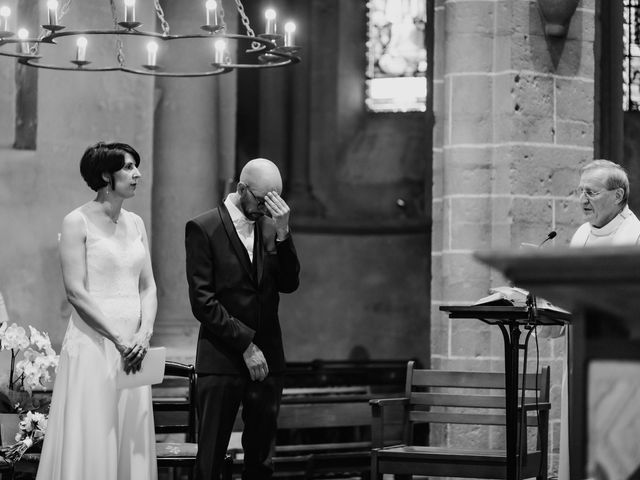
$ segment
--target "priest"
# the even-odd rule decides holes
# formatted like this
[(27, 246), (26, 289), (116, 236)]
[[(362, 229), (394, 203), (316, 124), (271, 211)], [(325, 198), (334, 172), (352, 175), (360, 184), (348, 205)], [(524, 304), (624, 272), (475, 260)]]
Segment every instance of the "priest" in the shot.
[[(586, 222), (578, 228), (571, 239), (570, 247), (593, 247), (623, 245), (640, 245), (640, 221), (628, 206), (630, 188), (627, 174), (621, 166), (608, 160), (594, 160), (582, 168), (577, 194)], [(562, 384), (561, 411), (560, 461), (557, 480), (570, 480), (569, 463), (568, 400), (567, 387), (567, 363), (565, 359)]]

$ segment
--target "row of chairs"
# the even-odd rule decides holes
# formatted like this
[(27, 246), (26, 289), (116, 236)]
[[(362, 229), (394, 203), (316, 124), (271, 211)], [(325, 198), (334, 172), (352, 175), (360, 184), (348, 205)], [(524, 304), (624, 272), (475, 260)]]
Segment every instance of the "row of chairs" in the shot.
[[(414, 360), (407, 363), (405, 396), (401, 398), (371, 400), (372, 414), (372, 444), (370, 477), (374, 480), (382, 478), (382, 474), (460, 477), (465, 478), (506, 478), (506, 451), (472, 443), (464, 448), (453, 446), (427, 446), (414, 444), (413, 433), (420, 424), (428, 424), (434, 429), (445, 425), (462, 435), (469, 426), (499, 427), (503, 433), (506, 420), (504, 413), (505, 397), (503, 373), (463, 372), (417, 369)], [(519, 384), (524, 386), (524, 413), (520, 411), (519, 417), (522, 421), (523, 436), (519, 453), (523, 478), (548, 479), (548, 429), (550, 405), (550, 368), (545, 366), (540, 372), (521, 375)], [(177, 426), (164, 426), (157, 418), (157, 433), (185, 431), (187, 442), (195, 442), (195, 410), (191, 401), (176, 402), (156, 401), (153, 406), (157, 416), (166, 411), (174, 415), (182, 409), (187, 415), (187, 422), (178, 422)], [(171, 453), (160, 443), (158, 449), (158, 465), (172, 467), (192, 467), (197, 447), (194, 443), (186, 443)], [(403, 437), (401, 445), (385, 445), (385, 410), (399, 407), (403, 410)], [(189, 381), (189, 398), (192, 398), (195, 387), (195, 374), (192, 367), (168, 362), (166, 376), (186, 376)]]
[[(471, 478), (506, 478), (506, 451), (474, 446), (465, 448), (422, 446), (414, 445), (412, 435), (418, 424), (428, 423), (433, 431), (442, 425), (458, 425), (457, 435), (466, 435), (460, 426), (505, 426), (504, 374), (499, 373), (477, 372), (458, 372), (418, 369), (411, 360), (407, 366), (405, 396), (401, 398), (371, 400), (372, 413), (371, 444), (371, 472), (361, 472), (363, 476), (378, 480), (384, 474), (458, 477)], [(153, 389), (161, 395), (154, 395), (153, 404), (157, 435), (184, 434), (184, 441), (159, 441), (156, 448), (158, 467), (172, 469), (174, 480), (184, 471), (191, 477), (197, 451), (195, 394), (196, 384), (195, 367), (168, 361), (165, 370), (165, 378), (162, 384)], [(524, 478), (535, 477), (539, 480), (547, 480), (547, 469), (550, 374), (549, 367), (545, 367), (538, 373), (528, 374), (520, 379), (526, 390), (524, 398), (526, 414), (521, 416), (527, 422), (523, 426), (525, 434), (519, 454)], [(395, 445), (385, 445), (385, 410), (400, 407), (403, 412), (403, 442)], [(28, 453), (16, 470), (36, 471), (38, 455)], [(225, 480), (230, 480), (231, 468), (229, 464)], [(527, 427), (534, 430), (534, 434), (527, 434)]]

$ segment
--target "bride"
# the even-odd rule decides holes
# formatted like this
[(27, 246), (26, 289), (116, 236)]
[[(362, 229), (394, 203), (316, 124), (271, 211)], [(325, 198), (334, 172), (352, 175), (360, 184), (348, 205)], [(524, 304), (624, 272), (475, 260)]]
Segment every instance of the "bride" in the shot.
[(95, 198), (72, 211), (64, 218), (59, 246), (64, 283), (68, 298), (74, 309), (64, 339), (52, 399), (47, 429), (36, 480), (157, 480), (157, 473), (151, 392), (149, 386), (120, 390), (116, 389), (116, 374), (120, 368), (129, 373), (138, 371), (148, 348), (157, 309), (156, 287), (152, 271), (147, 237), (142, 219), (137, 215), (122, 208), (123, 201), (133, 197), (141, 176), (139, 171), (140, 155), (128, 144), (99, 142), (86, 150), (80, 162), (80, 172), (89, 187), (98, 193)]

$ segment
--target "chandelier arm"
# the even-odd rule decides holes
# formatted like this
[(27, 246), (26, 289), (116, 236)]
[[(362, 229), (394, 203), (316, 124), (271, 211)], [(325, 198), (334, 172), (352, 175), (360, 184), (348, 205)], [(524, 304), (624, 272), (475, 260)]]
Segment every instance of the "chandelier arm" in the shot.
[(159, 72), (136, 69), (129, 67), (114, 66), (112, 67), (65, 67), (32, 62), (33, 58), (29, 58), (15, 54), (14, 55), (4, 54), (7, 55), (17, 57), (19, 63), (33, 67), (52, 70), (67, 71), (102, 72), (110, 72), (119, 71), (146, 76), (171, 77), (181, 77), (185, 78), (209, 76), (213, 76), (228, 73), (234, 68), (230, 66), (219, 67), (214, 70), (188, 73), (166, 72)]
[[(121, 29), (117, 28), (110, 30), (93, 29), (91, 30), (69, 30), (59, 31), (52, 33), (40, 41), (40, 43), (55, 43), (55, 39), (68, 36), (87, 35), (123, 35), (152, 37), (164, 40), (171, 40), (195, 38), (200, 38), (211, 39), (212, 37), (257, 42), (267, 51), (274, 51), (280, 49), (272, 41), (259, 37), (252, 37), (240, 34), (222, 33), (217, 33), (213, 35), (205, 33), (181, 34), (166, 35), (158, 32), (140, 30), (135, 28), (131, 29)], [(3, 39), (2, 42), (11, 43), (18, 43), (23, 40), (11, 39)]]

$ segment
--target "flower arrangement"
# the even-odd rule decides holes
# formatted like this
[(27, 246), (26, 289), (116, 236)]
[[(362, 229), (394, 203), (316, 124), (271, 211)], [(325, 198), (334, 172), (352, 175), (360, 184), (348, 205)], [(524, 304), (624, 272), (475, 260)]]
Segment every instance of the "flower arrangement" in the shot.
[[(0, 388), (0, 392), (7, 398), (8, 402), (15, 411), (20, 412), (34, 407), (31, 401), (31, 395), (34, 389), (44, 386), (45, 382), (51, 380), (50, 370), (57, 368), (59, 357), (52, 347), (48, 334), (40, 331), (29, 325), (30, 335), (29, 337), (24, 328), (14, 323), (8, 327), (8, 321), (0, 324), (0, 349), (11, 351), (11, 361), (7, 388)], [(22, 398), (23, 405), (10, 399), (16, 396), (11, 392), (26, 392), (28, 399)], [(22, 358), (17, 357), (22, 350)]]
[(19, 423), (19, 430), (15, 437), (16, 443), (10, 446), (0, 448), (0, 456), (12, 465), (19, 460), (29, 448), (41, 442), (44, 438), (47, 426), (47, 417), (44, 413), (30, 411), (21, 415), (21, 420)]

